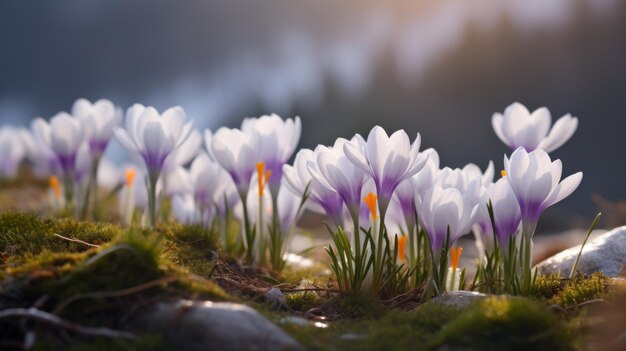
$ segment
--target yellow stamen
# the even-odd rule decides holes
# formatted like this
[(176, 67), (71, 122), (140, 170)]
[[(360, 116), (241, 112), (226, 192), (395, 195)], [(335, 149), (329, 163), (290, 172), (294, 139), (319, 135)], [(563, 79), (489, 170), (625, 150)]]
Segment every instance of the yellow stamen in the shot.
[(61, 185), (60, 187), (59, 179), (55, 176), (51, 176), (49, 180), (49, 184), (55, 196), (59, 198), (62, 196)]
[(504, 177), (506, 177), (507, 173), (506, 170), (502, 170), (501, 172), (501, 176)]
[(398, 258), (400, 262), (403, 262), (405, 259), (405, 251), (407, 240), (407, 236), (404, 235), (398, 238)]
[(463, 250), (461, 246), (457, 248), (453, 247), (450, 250), (450, 257), (452, 270), (456, 270), (458, 267), (460, 257)]
[(130, 188), (133, 186), (134, 180), (136, 176), (136, 170), (132, 168), (129, 168), (125, 170), (125, 181), (126, 187)]
[(375, 195), (371, 192), (369, 192), (368, 195), (363, 198), (363, 199), (365, 203), (368, 207), (370, 211), (372, 219), (372, 220), (376, 220), (378, 218), (377, 213), (377, 196)]
[(264, 190), (267, 183), (271, 175), (271, 170), (269, 170), (265, 171), (265, 163), (263, 162), (258, 162), (256, 166), (257, 170), (258, 186), (258, 192), (260, 197), (264, 194)]

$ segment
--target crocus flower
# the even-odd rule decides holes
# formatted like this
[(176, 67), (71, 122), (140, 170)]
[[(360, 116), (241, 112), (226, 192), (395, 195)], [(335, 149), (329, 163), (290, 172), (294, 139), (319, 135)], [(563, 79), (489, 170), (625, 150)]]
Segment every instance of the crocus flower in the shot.
[(135, 104), (127, 110), (125, 128), (116, 128), (114, 132), (117, 139), (122, 145), (131, 152), (138, 154), (141, 158), (150, 178), (156, 180), (160, 174), (165, 162), (166, 158), (182, 145), (189, 136), (192, 130), (192, 122), (187, 120), (184, 110), (180, 107), (175, 107), (168, 109), (161, 114), (153, 107), (146, 107), (140, 104)]
[[(439, 156), (435, 149), (430, 148), (422, 152), (427, 158), (427, 162), (421, 170), (413, 176), (400, 183), (393, 195), (390, 208), (393, 208), (388, 213), (395, 217), (397, 223), (402, 229), (406, 224), (407, 228), (404, 232), (408, 233), (415, 224), (415, 196), (423, 196), (426, 191), (434, 184), (439, 170)], [(401, 216), (402, 220), (398, 221)]]
[(534, 228), (540, 216), (545, 209), (569, 196), (579, 185), (583, 176), (581, 171), (561, 180), (562, 170), (562, 164), (560, 160), (551, 161), (548, 153), (540, 149), (530, 152), (520, 147), (512, 154), (510, 160), (505, 156), (504, 164), (507, 178), (519, 202), (523, 224)]
[(460, 247), (452, 247), (450, 250), (450, 265), (446, 279), (446, 291), (454, 291), (460, 289), (460, 276), (462, 271), (459, 267), (459, 263), (463, 248), (459, 246)]
[(492, 118), (492, 125), (497, 136), (507, 145), (513, 150), (523, 146), (529, 153), (537, 149), (541, 149), (549, 153), (557, 149), (570, 139), (576, 130), (578, 123), (578, 119), (567, 114), (562, 117), (550, 128), (551, 122), (551, 116), (549, 110), (543, 106), (531, 113), (524, 105), (516, 102), (506, 108), (504, 114), (495, 113)]
[(216, 190), (218, 189), (221, 176), (225, 171), (221, 168), (219, 164), (212, 160), (210, 158), (206, 153), (202, 152), (193, 160), (190, 170), (191, 185), (196, 201), (200, 207), (215, 207), (214, 200), (216, 197)]
[(59, 211), (65, 207), (65, 199), (63, 195), (63, 191), (62, 186), (57, 176), (52, 175), (49, 179), (49, 198), (51, 206), (54, 211)]
[[(182, 195), (175, 195), (172, 199), (172, 210), (176, 219), (182, 223), (187, 224), (201, 224), (206, 225), (209, 223), (208, 216), (203, 215), (202, 211), (198, 208), (197, 204), (194, 200), (193, 195), (189, 194)], [(209, 208), (204, 210), (206, 211), (213, 210)]]
[(265, 168), (271, 172), (272, 176), (269, 181), (272, 194), (276, 197), (282, 178), (282, 168), (294, 152), (300, 139), (301, 131), (301, 121), (299, 117), (284, 120), (275, 114), (270, 115), (265, 115), (258, 118), (247, 118), (243, 120), (241, 127), (242, 132), (248, 134), (258, 134), (261, 140), (260, 147), (259, 161), (265, 163)]
[(213, 136), (211, 143), (211, 154), (220, 165), (229, 173), (243, 198), (247, 196), (248, 191), (251, 179), (256, 169), (256, 165), (260, 157), (260, 149), (261, 139), (257, 132), (253, 132), (245, 133), (240, 130), (221, 127)]
[(4, 127), (0, 129), (0, 177), (12, 179), (16, 176), (17, 170), (19, 165), (27, 153), (27, 151), (21, 138), (18, 129), (11, 127)]
[(365, 142), (361, 136), (357, 134), (349, 141), (342, 138), (338, 138), (332, 147), (328, 147), (320, 145), (315, 149), (315, 162), (310, 160), (307, 164), (311, 176), (329, 189), (338, 193), (346, 205), (355, 224), (355, 229), (358, 230), (359, 215), (359, 211), (361, 203), (361, 194), (363, 186), (366, 180), (367, 173), (361, 168), (356, 166), (349, 160), (344, 152), (344, 145), (350, 144), (357, 148), (364, 148)]
[(31, 122), (29, 131), (25, 130), (19, 132), (22, 143), (25, 147), (27, 151), (27, 157), (33, 166), (33, 171), (36, 176), (40, 178), (44, 178), (53, 175), (61, 176), (62, 174), (59, 159), (51, 148), (50, 143), (51, 136), (50, 125), (43, 119), (39, 117)]
[(426, 192), (420, 202), (416, 204), (420, 222), (425, 229), (429, 237), (433, 253), (437, 254), (443, 246), (446, 239), (449, 227), (450, 235), (450, 246), (462, 235), (469, 232), (471, 227), (474, 223), (477, 211), (477, 205), (459, 190), (455, 188), (443, 188), (439, 185), (435, 185)]
[(347, 143), (343, 146), (346, 157), (357, 167), (370, 175), (374, 180), (379, 201), (381, 216), (384, 218), (388, 205), (394, 192), (400, 183), (419, 172), (427, 161), (427, 157), (422, 157), (426, 154), (419, 154), (419, 148), (422, 140), (419, 132), (413, 144), (411, 144), (408, 136), (404, 130), (398, 130), (389, 137), (382, 127), (376, 126), (370, 131), (366, 144), (362, 147), (356, 144)]
[(199, 153), (202, 147), (202, 137), (200, 132), (193, 127), (187, 139), (165, 159), (163, 170), (166, 173), (175, 168), (188, 165)]
[(121, 177), (123, 181), (123, 186), (120, 192), (120, 215), (125, 225), (131, 225), (133, 217), (136, 208), (143, 210), (145, 210), (148, 204), (148, 194), (145, 185), (145, 176), (142, 169), (135, 166), (128, 166), (123, 169)]
[(193, 192), (192, 191), (191, 177), (189, 173), (184, 167), (178, 166), (168, 172), (165, 176), (160, 178), (157, 185), (157, 190), (162, 190), (164, 195), (169, 198), (170, 198), (176, 195), (181, 195)]
[(290, 190), (297, 196), (303, 197), (308, 185), (308, 200), (306, 204), (307, 208), (318, 213), (325, 213), (335, 226), (344, 226), (342, 222), (344, 207), (343, 201), (339, 194), (333, 190), (326, 187), (321, 183), (312, 177), (307, 167), (308, 162), (312, 161), (311, 166), (317, 170), (317, 164), (314, 162), (315, 158), (314, 152), (309, 149), (300, 149), (296, 155), (293, 166), (287, 165), (283, 165), (283, 171), (285, 187)]
[(493, 207), (493, 212), (497, 239), (501, 246), (505, 247), (511, 238), (516, 234), (521, 221), (521, 210), (517, 198), (510, 185), (507, 177), (503, 177), (493, 184), (488, 187), (479, 204), (478, 213), (476, 223), (483, 237), (489, 242), (493, 241), (493, 230), (491, 221), (486, 204), (490, 201)]
[(88, 191), (92, 169), (92, 166), (94, 161), (91, 154), (89, 145), (85, 140), (78, 149), (73, 171), (74, 191), (76, 199), (76, 209), (78, 218), (83, 218), (86, 213), (88, 197)]
[(121, 123), (123, 112), (121, 108), (114, 105), (111, 101), (104, 99), (100, 99), (93, 103), (81, 97), (74, 103), (72, 109), (72, 115), (82, 121), (85, 129), (85, 136), (89, 145), (90, 151), (95, 159), (99, 159), (104, 152), (113, 134), (115, 128)]
[(140, 104), (136, 104), (127, 110), (125, 128), (115, 128), (115, 136), (122, 145), (131, 152), (139, 155), (147, 172), (149, 186), (150, 212), (150, 224), (154, 225), (156, 221), (157, 194), (156, 184), (167, 158), (186, 141), (192, 130), (192, 122), (187, 120), (184, 110), (178, 106), (165, 110), (161, 116), (154, 107), (146, 107)]
[(52, 117), (49, 123), (42, 119), (38, 118), (33, 123), (35, 134), (38, 140), (42, 144), (42, 148), (47, 157), (54, 158), (56, 162), (58, 162), (64, 174), (68, 175), (72, 174), (74, 169), (76, 156), (84, 137), (84, 129), (80, 120), (64, 112), (61, 112)]

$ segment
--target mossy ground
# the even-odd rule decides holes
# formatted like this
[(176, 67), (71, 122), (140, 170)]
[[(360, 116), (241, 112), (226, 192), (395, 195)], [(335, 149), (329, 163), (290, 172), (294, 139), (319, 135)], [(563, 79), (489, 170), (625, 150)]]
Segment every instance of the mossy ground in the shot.
[[(62, 318), (88, 326), (104, 326), (123, 329), (129, 310), (145, 303), (180, 298), (192, 298), (216, 300), (234, 300), (213, 281), (202, 277), (211, 269), (211, 260), (200, 253), (217, 249), (214, 239), (195, 228), (176, 225), (163, 225), (155, 232), (136, 229), (124, 229), (112, 224), (80, 222), (67, 219), (47, 219), (28, 214), (2, 213), (0, 217), (0, 251), (2, 258), (0, 277), (0, 303), (4, 308), (28, 308), (34, 306), (43, 311), (52, 312)], [(105, 340), (88, 340), (89, 349), (97, 349), (101, 343), (104, 349), (152, 349), (155, 337), (140, 336), (136, 341)], [(1, 319), (0, 341), (16, 341), (20, 339), (20, 327)], [(49, 332), (40, 333), (38, 342), (48, 345), (60, 343), (59, 350), (71, 346), (61, 341), (51, 327)], [(80, 349), (81, 338), (71, 343), (72, 347)]]
[[(328, 277), (318, 273), (325, 267), (298, 270), (290, 268), (278, 274), (239, 265), (220, 250), (216, 233), (201, 228), (172, 223), (160, 225), (156, 230), (126, 229), (114, 224), (82, 222), (69, 219), (52, 219), (30, 214), (2, 213), (0, 217), (0, 302), (2, 308), (35, 306), (77, 323), (123, 329), (129, 308), (166, 299), (189, 298), (244, 301), (278, 323), (306, 347), (315, 350), (495, 350), (504, 348), (514, 350), (561, 350), (584, 349), (593, 342), (593, 337), (598, 329), (615, 337), (626, 323), (618, 321), (604, 327), (587, 323), (594, 317), (586, 308), (597, 302), (626, 300), (622, 294), (609, 287), (609, 279), (599, 273), (585, 278), (581, 274), (571, 280), (554, 277), (539, 277), (533, 296), (525, 298), (494, 297), (462, 309), (429, 302), (407, 312), (364, 297), (349, 297), (332, 292), (297, 290), (333, 287)], [(34, 349), (108, 350), (125, 349), (165, 349), (158, 335), (141, 335), (134, 341), (72, 336), (69, 340), (52, 327), (39, 327)], [(213, 278), (219, 262), (230, 262), (229, 272), (243, 271), (246, 275), (243, 283), (264, 287), (279, 286), (284, 290), (289, 308), (276, 311), (255, 296), (218, 280), (224, 288), (220, 287)], [(21, 326), (0, 319), (0, 341), (20, 341), (22, 333)], [(284, 317), (293, 315), (315, 319), (322, 324), (303, 326), (279, 322)], [(142, 286), (146, 287), (132, 293), (127, 290)]]

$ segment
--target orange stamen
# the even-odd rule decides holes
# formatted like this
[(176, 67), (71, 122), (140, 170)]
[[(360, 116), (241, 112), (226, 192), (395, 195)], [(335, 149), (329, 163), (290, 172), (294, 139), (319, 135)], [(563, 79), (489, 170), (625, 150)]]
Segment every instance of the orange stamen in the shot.
[(271, 170), (269, 170), (265, 171), (265, 163), (263, 162), (258, 162), (256, 166), (257, 170), (258, 186), (258, 192), (260, 197), (264, 194), (264, 190), (267, 183), (271, 175)]
[(501, 176), (504, 177), (506, 177), (507, 173), (506, 170), (502, 170), (501, 172)]
[(61, 188), (59, 181), (59, 179), (55, 176), (51, 176), (49, 180), (49, 184), (53, 192), (56, 197), (61, 197), (62, 193)]
[(369, 192), (368, 195), (363, 198), (363, 199), (365, 203), (368, 207), (370, 211), (372, 219), (372, 220), (376, 220), (378, 218), (377, 213), (377, 196), (375, 195), (371, 192)]
[(407, 236), (404, 235), (398, 238), (398, 258), (402, 263), (405, 259), (405, 251), (407, 240)]
[(126, 187), (131, 188), (134, 182), (134, 180), (136, 176), (136, 170), (132, 168), (128, 168), (125, 172), (125, 181)]
[(450, 250), (450, 252), (451, 266), (453, 270), (456, 270), (458, 267), (460, 257), (463, 250), (461, 246), (457, 248), (453, 247)]

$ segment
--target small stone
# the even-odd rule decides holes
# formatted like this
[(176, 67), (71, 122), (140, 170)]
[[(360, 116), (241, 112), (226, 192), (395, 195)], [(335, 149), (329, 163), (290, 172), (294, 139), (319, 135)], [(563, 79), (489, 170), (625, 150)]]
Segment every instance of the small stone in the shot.
[(364, 334), (351, 333), (347, 333), (340, 336), (341, 341), (342, 340), (349, 340), (347, 341), (354, 340), (360, 340), (365, 338), (367, 336)]
[(272, 288), (266, 292), (265, 296), (267, 300), (272, 306), (273, 308), (278, 309), (286, 308), (288, 307), (285, 296), (284, 295), (280, 289), (276, 288)]
[(303, 350), (302, 346), (278, 327), (253, 309), (245, 305), (233, 303), (196, 302), (181, 300), (175, 303), (160, 303), (153, 306), (136, 318), (133, 324), (134, 330), (161, 334), (167, 344), (178, 351), (222, 350), (226, 351), (235, 350)]
[(280, 319), (277, 321), (281, 324), (291, 324), (301, 326), (307, 326), (313, 324), (308, 320), (300, 317), (292, 316), (288, 316)]
[(452, 291), (436, 297), (431, 300), (432, 302), (437, 303), (448, 306), (452, 306), (461, 308), (465, 308), (474, 302), (479, 301), (485, 299), (488, 295), (482, 293), (470, 291), (462, 291)]
[[(612, 230), (587, 243), (584, 248), (579, 261), (578, 269), (585, 275), (590, 275), (595, 272), (602, 272), (609, 277), (623, 277), (626, 266), (626, 225)], [(545, 260), (537, 265), (539, 273), (543, 274), (560, 273), (562, 277), (568, 277), (578, 254), (579, 254), (581, 245), (579, 245), (563, 251)]]

